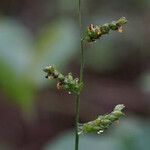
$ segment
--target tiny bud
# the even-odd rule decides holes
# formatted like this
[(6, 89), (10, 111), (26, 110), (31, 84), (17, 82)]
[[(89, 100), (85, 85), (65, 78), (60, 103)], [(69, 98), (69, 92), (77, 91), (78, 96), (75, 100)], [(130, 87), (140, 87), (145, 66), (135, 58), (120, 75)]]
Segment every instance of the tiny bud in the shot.
[(53, 79), (53, 76), (49, 75), (51, 76), (47, 76), (47, 77), (49, 80)]
[(118, 32), (121, 33), (123, 32), (123, 27), (121, 26), (119, 27), (118, 28)]
[(115, 21), (114, 21), (110, 23), (109, 26), (111, 30), (117, 30), (118, 28)]
[(127, 23), (127, 19), (124, 17), (122, 17), (117, 21), (117, 25), (120, 26)]
[(105, 24), (104, 25), (100, 27), (100, 29), (103, 35), (104, 34), (108, 34), (110, 30), (109, 25), (107, 23)]
[(88, 31), (90, 32), (94, 30), (94, 25), (92, 24), (91, 23), (88, 27)]
[(68, 73), (67, 77), (69, 80), (73, 80), (73, 78), (72, 73)]
[(97, 31), (97, 35), (99, 36), (100, 35), (100, 31)]
[(76, 78), (74, 79), (77, 84), (79, 81), (79, 80), (80, 79)]
[(62, 86), (60, 82), (57, 83), (57, 88), (58, 90), (62, 89)]
[(115, 106), (114, 110), (120, 110), (120, 111), (126, 107), (122, 104), (119, 104)]
[(116, 116), (117, 117), (119, 117), (123, 115), (123, 113), (119, 110), (115, 110), (112, 114)]
[(48, 66), (44, 68), (43, 71), (47, 73), (49, 73), (50, 69), (51, 71), (52, 66)]

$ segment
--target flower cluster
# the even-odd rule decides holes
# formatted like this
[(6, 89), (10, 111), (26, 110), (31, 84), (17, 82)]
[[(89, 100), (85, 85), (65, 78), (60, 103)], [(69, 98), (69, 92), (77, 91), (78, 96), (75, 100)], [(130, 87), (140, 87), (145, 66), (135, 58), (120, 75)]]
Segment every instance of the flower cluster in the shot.
[(91, 42), (95, 41), (101, 37), (102, 35), (107, 34), (108, 34), (110, 30), (116, 31), (116, 30), (121, 33), (123, 30), (122, 31), (122, 27), (126, 22), (127, 24), (127, 21), (125, 17), (121, 17), (119, 20), (111, 22), (112, 23), (107, 23), (103, 25), (97, 26), (95, 26), (92, 24), (87, 27), (87, 30), (85, 34), (84, 40), (89, 41), (87, 42)]
[(65, 76), (59, 72), (52, 66), (48, 66), (42, 70), (47, 73), (46, 78), (50, 79), (54, 79), (58, 82), (57, 85), (57, 89), (63, 89), (69, 92), (69, 94), (73, 93), (75, 94), (79, 94), (83, 86), (83, 83), (80, 83), (78, 78), (76, 78), (74, 79), (71, 73), (67, 73), (69, 74)]
[(93, 121), (91, 121), (87, 123), (81, 124), (79, 125), (79, 129), (78, 134), (91, 133), (95, 132), (99, 134), (103, 132), (104, 130), (108, 129), (110, 125), (114, 122), (119, 120), (120, 117), (124, 115), (122, 111), (122, 110), (125, 106), (121, 104), (119, 105), (117, 105), (111, 113), (106, 115), (100, 116), (96, 119)]

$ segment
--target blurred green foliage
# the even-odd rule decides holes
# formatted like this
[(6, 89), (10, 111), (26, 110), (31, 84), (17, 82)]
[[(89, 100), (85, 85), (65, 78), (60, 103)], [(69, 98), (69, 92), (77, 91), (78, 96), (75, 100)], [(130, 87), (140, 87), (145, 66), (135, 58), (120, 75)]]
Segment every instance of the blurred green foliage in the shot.
[(32, 105), (33, 101), (32, 102), (33, 96), (33, 86), (26, 76), (31, 60), (32, 57), (30, 52), (32, 47), (31, 46), (31, 37), (28, 33), (25, 27), (22, 26), (22, 25), (15, 21), (7, 18), (8, 19), (1, 19), (0, 22), (0, 33), (1, 31), (0, 38), (0, 69), (1, 67), (0, 74), (0, 87), (1, 85), (3, 91), (7, 94), (9, 99), (15, 101), (21, 108), (25, 110), (28, 107)]

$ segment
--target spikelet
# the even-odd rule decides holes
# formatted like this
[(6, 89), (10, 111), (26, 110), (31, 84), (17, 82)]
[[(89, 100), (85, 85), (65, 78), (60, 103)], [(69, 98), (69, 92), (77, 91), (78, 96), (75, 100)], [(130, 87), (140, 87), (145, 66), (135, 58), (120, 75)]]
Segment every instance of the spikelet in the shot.
[(46, 74), (47, 72), (46, 78), (50, 79), (54, 79), (58, 82), (57, 85), (57, 89), (63, 89), (67, 91), (68, 91), (69, 94), (73, 93), (74, 94), (79, 94), (83, 86), (83, 83), (80, 83), (78, 78), (76, 78), (74, 79), (71, 73), (67, 73), (69, 74), (65, 76), (59, 72), (52, 66), (48, 66), (43, 69), (43, 70)]
[(95, 26), (92, 24), (87, 27), (87, 32), (86, 30), (85, 37), (83, 39), (88, 42), (93, 42), (100, 38), (102, 35), (109, 34), (109, 33), (112, 29), (112, 31), (117, 31), (121, 33), (123, 32), (123, 25), (127, 23), (127, 21), (125, 17), (122, 17), (116, 21), (112, 21), (111, 23), (107, 23), (103, 25), (97, 26)]
[(99, 134), (103, 132), (111, 126), (109, 125), (111, 125), (115, 122), (119, 120), (124, 114), (122, 111), (122, 110), (125, 106), (123, 104), (119, 104), (119, 106), (118, 104), (110, 114), (98, 116), (98, 118), (92, 121), (85, 123), (79, 125), (79, 129), (78, 133), (80, 134), (93, 133), (97, 133)]

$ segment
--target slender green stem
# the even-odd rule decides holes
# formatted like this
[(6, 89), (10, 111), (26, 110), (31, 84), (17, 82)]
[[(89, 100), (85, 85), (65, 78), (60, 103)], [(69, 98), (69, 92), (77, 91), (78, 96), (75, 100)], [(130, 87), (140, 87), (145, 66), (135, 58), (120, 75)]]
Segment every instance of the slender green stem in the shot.
[(84, 64), (84, 43), (82, 42), (84, 42), (81, 38), (81, 44), (80, 42), (81, 46), (80, 44), (81, 48), (81, 53), (80, 64), (81, 62), (80, 69), (80, 82), (83, 82), (83, 78)]
[(82, 18), (81, 5), (81, 0), (78, 0), (78, 16), (80, 29), (80, 35), (82, 32), (81, 33), (82, 28)]
[(76, 121), (75, 128), (76, 126), (75, 133), (75, 150), (78, 150), (79, 144), (79, 139), (78, 128), (79, 116), (80, 106), (79, 108), (80, 104), (80, 95), (77, 95), (76, 100)]
[[(80, 33), (80, 45), (81, 53), (80, 57), (81, 55), (80, 62), (80, 83), (83, 82), (83, 77), (84, 61), (84, 49), (82, 37), (82, 21), (81, 6), (81, 0), (78, 0), (78, 15), (79, 19)], [(76, 100), (76, 120), (75, 124), (76, 122), (75, 127), (76, 125), (75, 134), (75, 150), (78, 150), (79, 146), (79, 141), (78, 126), (79, 121), (80, 109), (80, 95), (81, 94), (77, 95)]]

